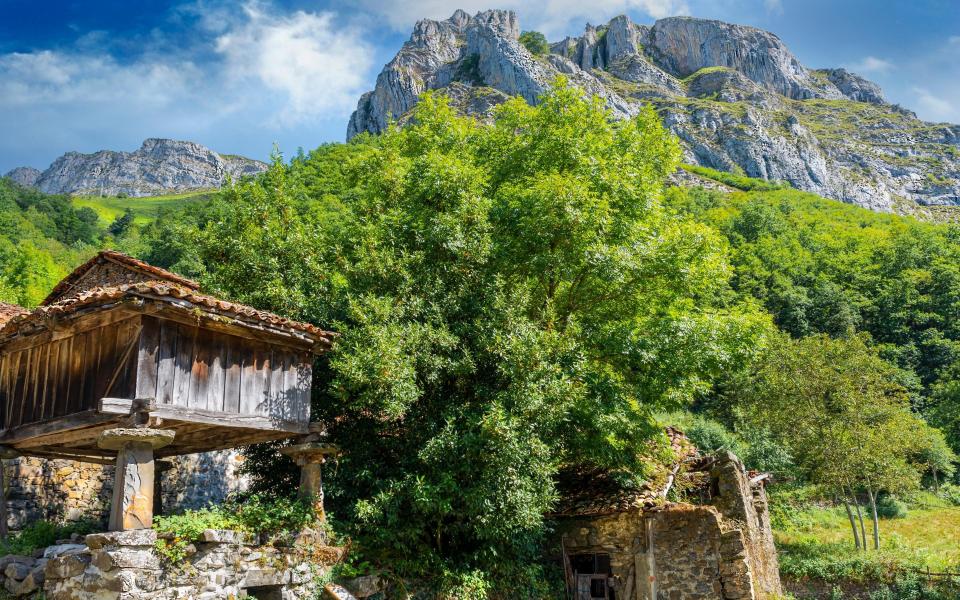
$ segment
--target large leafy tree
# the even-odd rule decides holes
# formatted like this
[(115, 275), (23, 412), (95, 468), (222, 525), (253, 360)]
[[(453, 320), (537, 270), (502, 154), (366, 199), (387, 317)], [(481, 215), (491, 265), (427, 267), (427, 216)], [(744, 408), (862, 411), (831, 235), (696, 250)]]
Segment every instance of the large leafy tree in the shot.
[(355, 521), (368, 551), (391, 557), (393, 565), (431, 565), (431, 558), (489, 567), (531, 551), (555, 497), (553, 475), (562, 463), (587, 464), (620, 472), (627, 484), (643, 477), (648, 442), (659, 435), (651, 413), (683, 405), (719, 372), (751, 354), (769, 323), (750, 305), (726, 303), (729, 271), (721, 238), (711, 229), (669, 211), (660, 201), (664, 179), (677, 165), (680, 149), (650, 109), (627, 121), (614, 122), (600, 104), (559, 81), (535, 108), (518, 99), (501, 106), (490, 126), (457, 116), (442, 97), (429, 95), (420, 102), (408, 128), (392, 130), (362, 148), (347, 152), (344, 190), (324, 179), (322, 203), (302, 199), (304, 187), (320, 181), (309, 166), (327, 154), (297, 158), (287, 177), (277, 168), (261, 182), (263, 191), (242, 187), (225, 201), (201, 238), (211, 284), (248, 301), (316, 319), (341, 332), (336, 348), (319, 374), (325, 385), (316, 407), (345, 453), (330, 485), (334, 512)]
[(866, 344), (863, 336), (834, 340), (823, 334), (793, 341), (785, 336), (770, 346), (747, 385), (744, 408), (754, 427), (768, 427), (789, 450), (809, 481), (822, 485), (847, 503), (854, 540), (858, 546), (866, 547), (866, 537), (861, 540), (849, 503), (856, 505), (856, 492), (865, 492), (873, 515), (873, 544), (878, 549), (880, 544), (876, 499), (880, 490), (897, 493), (918, 487), (922, 473), (935, 461), (949, 465), (952, 458), (941, 433), (912, 412), (906, 390), (896, 382), (895, 369)]

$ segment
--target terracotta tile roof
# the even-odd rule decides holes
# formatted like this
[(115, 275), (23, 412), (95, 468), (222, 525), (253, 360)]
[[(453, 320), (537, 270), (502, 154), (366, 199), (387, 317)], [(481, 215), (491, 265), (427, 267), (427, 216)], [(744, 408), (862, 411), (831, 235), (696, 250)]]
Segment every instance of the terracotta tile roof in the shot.
[(27, 314), (29, 311), (23, 307), (13, 304), (2, 302), (0, 302), (0, 328), (13, 318), (20, 315)]
[(43, 306), (53, 304), (68, 294), (83, 276), (88, 271), (93, 267), (104, 262), (112, 262), (134, 271), (144, 274), (150, 279), (163, 280), (193, 290), (199, 290), (199, 284), (194, 281), (127, 255), (113, 250), (103, 250), (77, 268), (57, 284), (51, 292), (41, 304)]
[(154, 280), (129, 284), (93, 288), (31, 311), (14, 316), (0, 332), (3, 336), (11, 335), (32, 324), (42, 324), (50, 317), (72, 314), (85, 308), (103, 304), (112, 304), (138, 298), (160, 301), (189, 310), (199, 310), (207, 314), (234, 319), (242, 324), (253, 324), (283, 331), (293, 331), (304, 334), (324, 348), (329, 347), (333, 334), (311, 324), (296, 321), (244, 305), (226, 301), (199, 292), (192, 288), (163, 280)]
[(554, 517), (590, 517), (608, 515), (635, 509), (650, 509), (664, 504), (668, 478), (683, 463), (698, 456), (697, 450), (680, 430), (668, 426), (666, 433), (675, 456), (675, 463), (671, 465), (657, 465), (655, 477), (638, 488), (626, 488), (608, 471), (600, 469), (586, 469), (570, 468), (562, 470), (558, 476), (557, 484), (560, 500), (549, 516)]

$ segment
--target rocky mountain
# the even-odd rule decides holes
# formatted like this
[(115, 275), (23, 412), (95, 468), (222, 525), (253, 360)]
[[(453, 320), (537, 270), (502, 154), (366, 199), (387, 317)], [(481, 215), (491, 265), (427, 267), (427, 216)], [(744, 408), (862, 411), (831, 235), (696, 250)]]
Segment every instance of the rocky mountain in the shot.
[(191, 142), (152, 138), (146, 140), (139, 149), (133, 152), (123, 152), (104, 150), (89, 154), (69, 152), (58, 158), (43, 172), (27, 167), (20, 167), (9, 172), (6, 176), (23, 185), (34, 187), (46, 193), (88, 195), (125, 195), (134, 197), (219, 188), (229, 177), (235, 180), (243, 176), (257, 174), (267, 169), (266, 163), (242, 157), (219, 154), (199, 144)]
[(534, 103), (556, 76), (563, 74), (573, 84), (601, 97), (615, 118), (629, 118), (645, 103), (655, 106), (665, 125), (679, 136), (688, 162), (728, 171), (740, 170), (753, 177), (786, 181), (800, 189), (878, 210), (909, 210), (916, 205), (960, 205), (960, 126), (922, 122), (913, 112), (886, 102), (879, 86), (845, 69), (813, 69), (803, 66), (776, 35), (755, 28), (688, 17), (664, 18), (649, 26), (635, 24), (623, 15), (600, 27), (588, 25), (583, 35), (554, 42), (545, 56), (534, 55), (519, 42), (520, 26), (513, 12), (494, 10), (471, 16), (461, 10), (445, 21), (421, 20), (409, 40), (379, 74), (374, 90), (363, 95), (349, 123), (347, 137), (385, 130), (391, 118), (403, 122), (424, 90), (445, 90), (460, 111), (486, 118), (497, 104), (516, 94)]

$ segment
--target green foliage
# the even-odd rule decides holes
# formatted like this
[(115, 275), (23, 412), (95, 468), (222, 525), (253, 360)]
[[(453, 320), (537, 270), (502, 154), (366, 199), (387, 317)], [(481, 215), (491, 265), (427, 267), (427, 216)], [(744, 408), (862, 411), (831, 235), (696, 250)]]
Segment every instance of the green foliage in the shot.
[(523, 31), (519, 38), (520, 43), (534, 56), (540, 56), (548, 54), (550, 50), (548, 41), (542, 33), (537, 31)]
[(316, 517), (311, 504), (283, 497), (269, 499), (255, 494), (239, 498), (233, 498), (221, 505), (195, 510), (188, 510), (180, 514), (154, 517), (153, 527), (161, 536), (156, 543), (157, 552), (168, 561), (178, 563), (185, 559), (187, 547), (193, 542), (199, 540), (205, 529), (222, 529), (270, 536), (299, 531), (305, 527), (315, 524)]
[(851, 544), (835, 543), (824, 543), (812, 536), (799, 536), (795, 541), (778, 543), (778, 550), (781, 574), (795, 578), (808, 578), (831, 582), (852, 581), (867, 582), (890, 581), (894, 574), (910, 569), (919, 569), (924, 566), (922, 558), (906, 549), (898, 548), (867, 553), (856, 551)]
[(30, 523), (18, 532), (14, 533), (6, 542), (0, 545), (0, 552), (4, 555), (8, 554), (25, 555), (32, 555), (34, 551), (55, 544), (58, 539), (69, 538), (72, 534), (83, 535), (99, 531), (99, 523), (87, 520), (57, 523), (49, 521), (41, 520)]
[(134, 220), (134, 212), (128, 207), (121, 216), (116, 217), (107, 230), (114, 236), (119, 237), (127, 233), (133, 224)]
[(906, 504), (889, 494), (881, 494), (877, 500), (877, 508), (878, 516), (886, 519), (905, 518), (908, 512)]
[(942, 498), (954, 506), (960, 507), (960, 485), (947, 483), (947, 484), (942, 485), (938, 491), (938, 496)]
[[(722, 231), (730, 244), (735, 273), (732, 283), (737, 293), (762, 301), (780, 328), (797, 338), (822, 332), (840, 338), (859, 331), (869, 334), (869, 343), (897, 368), (889, 376), (909, 391), (914, 408), (941, 430), (955, 453), (960, 447), (960, 393), (955, 385), (960, 369), (953, 366), (958, 360), (960, 329), (954, 316), (960, 297), (960, 239), (956, 226), (923, 223), (907, 217), (878, 213), (792, 190), (723, 194), (709, 191), (673, 189), (669, 203)], [(941, 447), (925, 459), (930, 479), (936, 469), (939, 479), (952, 470), (953, 458)], [(931, 438), (931, 449), (940, 444)]]
[(777, 181), (770, 181), (746, 176), (741, 173), (733, 173), (714, 169), (698, 165), (688, 164), (682, 164), (681, 168), (692, 173), (714, 180), (737, 189), (745, 191), (770, 191), (790, 188), (789, 184)]
[[(720, 373), (754, 355), (770, 322), (751, 304), (731, 300), (724, 244), (713, 231), (661, 204), (663, 179), (675, 168), (680, 149), (649, 109), (630, 121), (614, 122), (596, 100), (587, 100), (560, 80), (535, 108), (517, 99), (498, 107), (492, 126), (458, 117), (441, 97), (427, 95), (416, 107), (410, 126), (364, 143), (327, 148), (283, 166), (279, 161), (258, 182), (239, 185), (223, 193), (182, 237), (192, 240), (206, 286), (244, 302), (333, 327), (341, 334), (330, 360), (318, 362), (315, 410), (345, 452), (335, 472), (326, 478), (328, 503), (354, 527), (352, 534), (369, 560), (388, 565), (403, 577), (453, 572), (454, 588), (465, 594), (511, 585), (533, 589), (543, 572), (520, 567), (537, 562), (543, 533), (542, 516), (556, 499), (552, 477), (559, 465), (572, 462), (616, 469), (638, 480), (646, 474), (645, 441), (661, 435), (651, 415), (686, 405)], [(339, 152), (344, 174), (322, 182), (307, 173), (334, 151)], [(173, 226), (159, 223), (156, 229), (174, 260), (190, 255), (190, 249), (175, 247)], [(261, 485), (283, 481), (275, 462), (260, 463)]]

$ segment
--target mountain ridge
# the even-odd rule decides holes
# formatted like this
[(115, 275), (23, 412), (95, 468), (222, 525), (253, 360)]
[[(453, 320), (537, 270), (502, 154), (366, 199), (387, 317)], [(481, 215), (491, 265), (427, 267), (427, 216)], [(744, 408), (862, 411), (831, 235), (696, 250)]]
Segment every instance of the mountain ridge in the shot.
[(57, 158), (44, 172), (28, 167), (18, 167), (5, 174), (19, 184), (53, 194), (98, 195), (139, 197), (219, 188), (229, 178), (236, 180), (244, 176), (257, 174), (267, 169), (266, 163), (243, 157), (218, 153), (198, 143), (160, 138), (149, 138), (134, 152), (102, 150), (92, 153), (68, 152)]
[(348, 124), (347, 139), (365, 131), (382, 132), (393, 118), (403, 123), (423, 92), (443, 89), (462, 112), (488, 118), (494, 106), (517, 94), (534, 103), (558, 74), (602, 100), (615, 118), (628, 118), (646, 102), (656, 107), (665, 125), (681, 139), (687, 162), (770, 180), (783, 180), (800, 189), (878, 210), (900, 210), (906, 205), (960, 205), (960, 126), (922, 122), (910, 111), (886, 101), (878, 85), (845, 69), (811, 69), (801, 64), (777, 35), (752, 27), (690, 17), (668, 17), (648, 26), (635, 24), (626, 16), (618, 16), (600, 27), (587, 25), (582, 35), (553, 42), (547, 55), (535, 56), (519, 42), (520, 24), (513, 11), (489, 10), (471, 16), (459, 9), (448, 20), (419, 20), (411, 36), (377, 78), (376, 87), (362, 96)]

